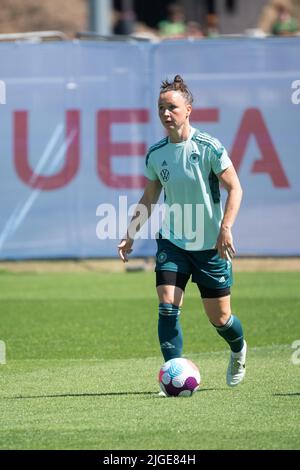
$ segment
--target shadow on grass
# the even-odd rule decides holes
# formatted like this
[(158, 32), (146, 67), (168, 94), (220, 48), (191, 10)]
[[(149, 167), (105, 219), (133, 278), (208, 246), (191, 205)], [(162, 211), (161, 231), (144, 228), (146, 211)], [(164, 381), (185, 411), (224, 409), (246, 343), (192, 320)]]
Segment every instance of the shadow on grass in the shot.
[[(147, 396), (151, 395), (154, 396), (158, 396), (158, 389), (157, 391), (135, 392), (115, 392), (93, 393), (75, 393), (55, 394), (47, 395), (25, 396), (21, 396), (3, 397), (1, 398), (14, 400), (19, 399), (31, 399), (50, 398), (54, 398), (77, 397), (94, 397), (117, 396), (128, 396), (133, 395), (131, 396), (138, 395)], [(208, 388), (201, 388), (198, 392), (215, 391), (224, 390), (226, 389)]]
[(300, 396), (300, 392), (292, 392), (290, 393), (274, 393), (273, 396)]

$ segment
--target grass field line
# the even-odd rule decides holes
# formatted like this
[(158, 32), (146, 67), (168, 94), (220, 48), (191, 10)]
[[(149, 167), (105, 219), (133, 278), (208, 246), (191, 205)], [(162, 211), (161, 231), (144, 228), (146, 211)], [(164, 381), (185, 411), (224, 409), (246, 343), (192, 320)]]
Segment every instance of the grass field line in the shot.
[[(54, 358), (45, 358), (33, 359), (29, 358), (21, 359), (8, 359), (7, 363), (34, 362), (75, 362), (81, 361), (95, 363), (113, 361), (133, 361), (156, 360), (161, 359), (161, 356), (149, 356), (145, 358), (132, 357), (130, 358), (114, 358), (110, 359), (104, 358), (60, 358), (62, 359)], [(293, 350), (290, 344), (272, 344), (274, 345), (262, 346), (248, 347), (248, 352), (263, 352), (282, 350), (289, 350), (293, 353)], [(229, 353), (228, 349), (224, 349), (219, 351), (203, 352), (200, 351), (196, 353), (183, 354), (184, 357), (195, 357), (202, 356), (207, 357), (222, 356)]]

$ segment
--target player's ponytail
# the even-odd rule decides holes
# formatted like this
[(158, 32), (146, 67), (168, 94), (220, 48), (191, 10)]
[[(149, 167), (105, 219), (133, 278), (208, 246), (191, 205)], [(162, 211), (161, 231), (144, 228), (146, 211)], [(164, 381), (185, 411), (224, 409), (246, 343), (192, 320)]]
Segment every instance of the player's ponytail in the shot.
[(179, 92), (183, 95), (185, 99), (188, 104), (192, 104), (193, 100), (193, 96), (188, 87), (181, 76), (177, 74), (172, 82), (167, 79), (163, 81), (162, 82), (160, 89), (160, 93), (164, 93), (168, 91), (177, 91)]

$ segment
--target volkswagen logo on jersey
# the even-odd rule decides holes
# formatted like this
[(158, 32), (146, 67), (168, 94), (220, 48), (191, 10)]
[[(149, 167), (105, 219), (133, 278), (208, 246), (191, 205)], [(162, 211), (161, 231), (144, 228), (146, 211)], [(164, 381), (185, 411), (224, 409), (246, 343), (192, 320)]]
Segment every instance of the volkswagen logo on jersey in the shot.
[(169, 170), (165, 169), (162, 169), (160, 173), (160, 175), (163, 181), (166, 182), (169, 180), (170, 175)]

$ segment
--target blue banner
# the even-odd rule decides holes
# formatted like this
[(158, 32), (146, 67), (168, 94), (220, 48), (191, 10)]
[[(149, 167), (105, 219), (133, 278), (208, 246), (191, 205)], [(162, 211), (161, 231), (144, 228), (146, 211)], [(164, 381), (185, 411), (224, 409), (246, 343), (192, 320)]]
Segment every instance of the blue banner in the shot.
[[(300, 38), (240, 39), (186, 41), (165, 41), (158, 43), (93, 42), (81, 41), (33, 44), (24, 42), (0, 44), (0, 82), (5, 85), (6, 99), (0, 101), (1, 196), (0, 201), (0, 259), (71, 257), (111, 257), (117, 255), (116, 245), (144, 188), (143, 166), (148, 147), (165, 136), (157, 115), (157, 101), (161, 80), (181, 73), (194, 95), (192, 124), (218, 138), (225, 146), (239, 174), (244, 191), (243, 203), (234, 228), (235, 243), (240, 255), (300, 255), (300, 186), (297, 180), (300, 166), (297, 153), (300, 146)], [(154, 255), (155, 240), (148, 240), (145, 230), (134, 246), (134, 256)], [(153, 235), (157, 229), (155, 221), (150, 231)]]

